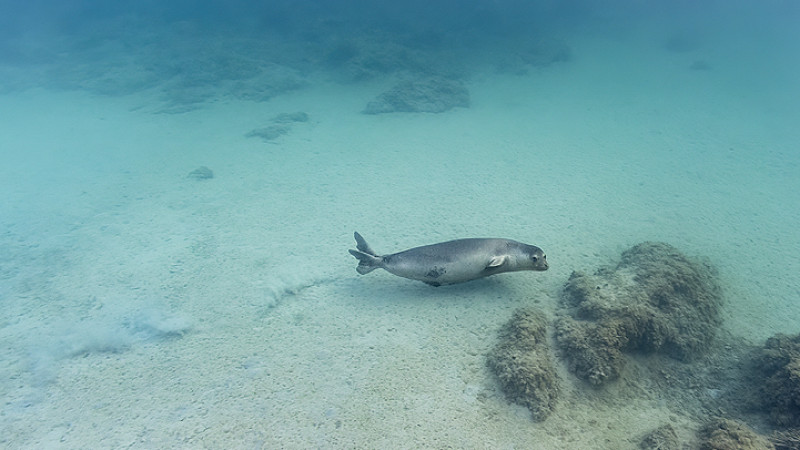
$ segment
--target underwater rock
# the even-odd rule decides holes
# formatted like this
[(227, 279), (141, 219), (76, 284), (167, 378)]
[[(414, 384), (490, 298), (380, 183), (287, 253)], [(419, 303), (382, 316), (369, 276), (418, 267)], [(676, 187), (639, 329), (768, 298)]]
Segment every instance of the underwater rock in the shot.
[(215, 88), (208, 86), (190, 86), (174, 85), (170, 82), (163, 88), (160, 97), (163, 104), (156, 111), (157, 113), (168, 114), (180, 114), (199, 109), (205, 103), (211, 100), (216, 94)]
[(246, 101), (265, 102), (279, 95), (304, 87), (308, 84), (296, 71), (280, 66), (268, 64), (254, 67), (246, 67), (238, 66), (232, 62), (231, 66), (224, 66), (225, 57), (217, 55), (222, 61), (207, 60), (200, 61), (211, 66), (199, 65), (195, 72), (187, 73), (180, 71), (161, 86), (163, 106), (157, 111), (163, 113), (183, 113), (201, 108), (210, 102), (225, 97)]
[(235, 78), (236, 81), (228, 88), (228, 95), (236, 99), (259, 102), (266, 102), (282, 94), (300, 89), (308, 85), (308, 81), (297, 71), (290, 68), (273, 64), (266, 64), (262, 71), (257, 75), (251, 78)]
[(616, 327), (591, 323), (581, 323), (569, 317), (562, 317), (556, 323), (556, 335), (558, 343), (562, 351), (567, 358), (569, 370), (582, 379), (594, 385), (599, 385), (618, 378), (625, 363), (621, 349), (628, 342), (615, 333)]
[(698, 434), (701, 440), (699, 448), (703, 450), (774, 450), (775, 448), (766, 438), (760, 435), (744, 424), (733, 420), (725, 419), (715, 419), (702, 428)]
[(247, 137), (258, 137), (267, 142), (277, 139), (277, 138), (286, 134), (291, 130), (293, 124), (296, 123), (307, 122), (309, 118), (308, 114), (304, 112), (297, 112), (293, 113), (282, 113), (275, 116), (271, 119), (272, 125), (252, 130), (245, 135)]
[(569, 362), (569, 369), (579, 377), (596, 386), (617, 378), (625, 364), (624, 351), (664, 354), (682, 361), (688, 361), (708, 347), (720, 322), (721, 291), (716, 278), (716, 272), (710, 265), (689, 259), (672, 246), (664, 243), (644, 242), (622, 253), (621, 262), (614, 268), (601, 268), (593, 276), (574, 271), (565, 286), (563, 302), (565, 307), (564, 315), (556, 322), (556, 335), (558, 343)]
[(644, 450), (679, 450), (682, 448), (675, 429), (668, 423), (657, 428), (645, 436), (640, 443), (639, 447)]
[(271, 125), (266, 127), (255, 129), (249, 132), (244, 136), (249, 137), (258, 137), (267, 142), (274, 140), (288, 133), (289, 127), (285, 125)]
[(380, 95), (373, 101), (368, 103), (363, 112), (365, 114), (376, 114), (396, 112), (422, 112), (441, 113), (456, 107), (469, 107), (470, 100), (468, 91), (461, 82), (435, 77), (420, 80), (403, 82)]
[(297, 122), (308, 122), (309, 118), (308, 114), (304, 112), (297, 112), (293, 113), (282, 113), (275, 116), (271, 120), (272, 122), (278, 124), (289, 124)]
[(449, 52), (438, 52), (428, 46), (424, 49), (398, 41), (395, 34), (373, 30), (368, 32), (357, 32), (348, 38), (333, 45), (325, 50), (321, 60), (322, 65), (331, 70), (334, 77), (345, 83), (351, 83), (383, 78), (389, 75), (401, 73), (416, 76), (431, 76), (454, 75), (463, 72), (459, 61)]
[(188, 177), (198, 180), (212, 179), (214, 177), (213, 172), (211, 169), (205, 166), (201, 166), (196, 169), (192, 171), (188, 174)]
[(500, 331), (500, 340), (496, 347), (489, 353), (487, 363), (490, 369), (495, 373), (508, 400), (526, 407), (531, 411), (534, 420), (542, 421), (551, 413), (555, 406), (559, 392), (559, 380), (549, 353), (549, 349), (546, 339), (546, 320), (542, 314), (532, 309), (519, 309)]
[[(421, 55), (395, 43), (383, 41), (380, 36), (363, 36), (359, 39), (340, 43), (330, 50), (324, 60), (325, 65), (335, 70), (342, 79), (347, 82), (356, 82), (374, 79), (402, 71), (419, 72), (421, 68), (427, 66), (420, 60)], [(369, 42), (376, 39), (382, 42)]]
[(769, 411), (771, 421), (781, 427), (791, 426), (796, 427), (800, 426), (800, 335), (790, 336), (778, 334), (767, 340), (764, 348), (757, 352), (756, 360), (763, 382), (760, 398), (762, 399), (764, 408)]
[(777, 450), (795, 450), (800, 448), (800, 429), (795, 428), (789, 430), (774, 432), (769, 437), (770, 442), (774, 445)]

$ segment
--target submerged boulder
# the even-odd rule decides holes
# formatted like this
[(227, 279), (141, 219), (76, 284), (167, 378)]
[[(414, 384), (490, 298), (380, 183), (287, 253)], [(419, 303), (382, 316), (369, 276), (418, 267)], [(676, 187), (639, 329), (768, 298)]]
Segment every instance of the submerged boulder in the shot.
[(206, 166), (201, 166), (188, 173), (188, 177), (193, 179), (200, 180), (213, 179), (214, 175), (212, 170)]
[(596, 385), (618, 378), (625, 363), (624, 351), (664, 354), (686, 362), (704, 351), (713, 338), (720, 321), (721, 290), (717, 282), (715, 270), (708, 264), (690, 259), (668, 243), (644, 242), (624, 252), (618, 266), (602, 268), (592, 275), (574, 271), (565, 286), (563, 302), (564, 306), (563, 316), (556, 322), (556, 337), (570, 368), (578, 377)]
[(534, 420), (543, 421), (555, 407), (559, 392), (559, 381), (547, 344), (546, 320), (542, 314), (532, 309), (522, 309), (515, 312), (510, 321), (501, 329), (499, 342), (488, 356), (488, 366), (495, 374), (508, 400), (526, 407), (531, 411)]
[(651, 431), (640, 441), (639, 448), (643, 450), (678, 450), (682, 448), (682, 446), (676, 431), (673, 426), (669, 424), (665, 424)]
[(260, 138), (266, 142), (272, 141), (288, 133), (290, 129), (289, 126), (281, 124), (277, 124), (251, 130), (244, 136), (250, 138), (256, 137)]
[(389, 90), (381, 94), (373, 101), (368, 103), (363, 113), (368, 114), (376, 114), (396, 112), (422, 112), (441, 113), (456, 107), (469, 107), (470, 103), (469, 92), (461, 82), (439, 77), (431, 77), (418, 80), (401, 82)]
[(747, 425), (737, 421), (726, 419), (715, 419), (708, 423), (699, 431), (700, 443), (699, 448), (703, 450), (774, 450), (775, 446), (766, 438), (757, 433)]
[(764, 409), (768, 410), (772, 423), (782, 427), (800, 427), (800, 335), (790, 336), (782, 334), (777, 334), (767, 340), (764, 348), (757, 351), (756, 366), (760, 372), (762, 385), (760, 391), (760, 398), (763, 402)]

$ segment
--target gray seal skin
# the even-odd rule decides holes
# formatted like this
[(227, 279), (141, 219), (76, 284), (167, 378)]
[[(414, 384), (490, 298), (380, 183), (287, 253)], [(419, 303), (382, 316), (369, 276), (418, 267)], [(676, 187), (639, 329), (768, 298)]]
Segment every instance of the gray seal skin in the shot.
[(545, 271), (549, 267), (544, 252), (538, 247), (507, 239), (491, 238), (476, 238), (462, 239), (418, 247), (392, 254), (382, 256), (373, 251), (359, 233), (355, 231), (354, 235), (358, 249), (348, 251), (360, 261), (356, 269), (359, 274), (366, 274), (377, 268), (381, 268), (397, 276), (421, 281), (432, 286), (437, 286), (460, 283), (500, 273), (529, 270), (536, 271)]

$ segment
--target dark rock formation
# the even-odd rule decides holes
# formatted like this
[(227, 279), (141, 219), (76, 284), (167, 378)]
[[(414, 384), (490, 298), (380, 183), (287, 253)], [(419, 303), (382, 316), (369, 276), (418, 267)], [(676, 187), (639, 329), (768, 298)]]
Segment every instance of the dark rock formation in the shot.
[(699, 431), (700, 443), (699, 448), (703, 450), (774, 450), (775, 447), (764, 437), (758, 434), (745, 424), (736, 421), (725, 419), (717, 419), (710, 422)]
[(522, 309), (515, 312), (510, 321), (501, 329), (499, 342), (488, 356), (488, 366), (496, 375), (506, 396), (510, 401), (527, 407), (532, 413), (534, 420), (539, 421), (544, 420), (554, 409), (559, 391), (559, 380), (551, 359), (546, 338), (546, 319), (538, 312), (531, 309)]
[(427, 78), (427, 79), (403, 82), (380, 95), (373, 101), (368, 104), (363, 112), (367, 114), (375, 114), (395, 112), (422, 112), (441, 113), (456, 107), (469, 107), (470, 102), (468, 90), (460, 82), (442, 78)]
[(571, 370), (579, 377), (595, 385), (617, 378), (625, 363), (624, 351), (665, 354), (685, 362), (703, 352), (713, 338), (720, 322), (719, 313), (721, 294), (714, 270), (709, 265), (691, 260), (670, 245), (662, 243), (644, 242), (624, 252), (620, 262), (615, 268), (601, 268), (594, 276), (574, 271), (565, 287), (564, 304), (567, 312), (558, 321), (556, 327), (558, 341)]

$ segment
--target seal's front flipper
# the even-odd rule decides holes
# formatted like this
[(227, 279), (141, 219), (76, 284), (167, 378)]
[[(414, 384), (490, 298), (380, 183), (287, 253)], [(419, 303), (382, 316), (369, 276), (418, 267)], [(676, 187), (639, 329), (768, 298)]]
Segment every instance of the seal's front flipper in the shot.
[(360, 274), (366, 274), (377, 268), (381, 268), (384, 260), (372, 250), (361, 235), (355, 231), (354, 236), (357, 243), (357, 250), (349, 250), (349, 253), (358, 259), (359, 263), (357, 267), (357, 272)]
[(508, 259), (508, 255), (502, 255), (500, 256), (495, 256), (491, 259), (487, 265), (487, 268), (499, 267), (503, 265)]

